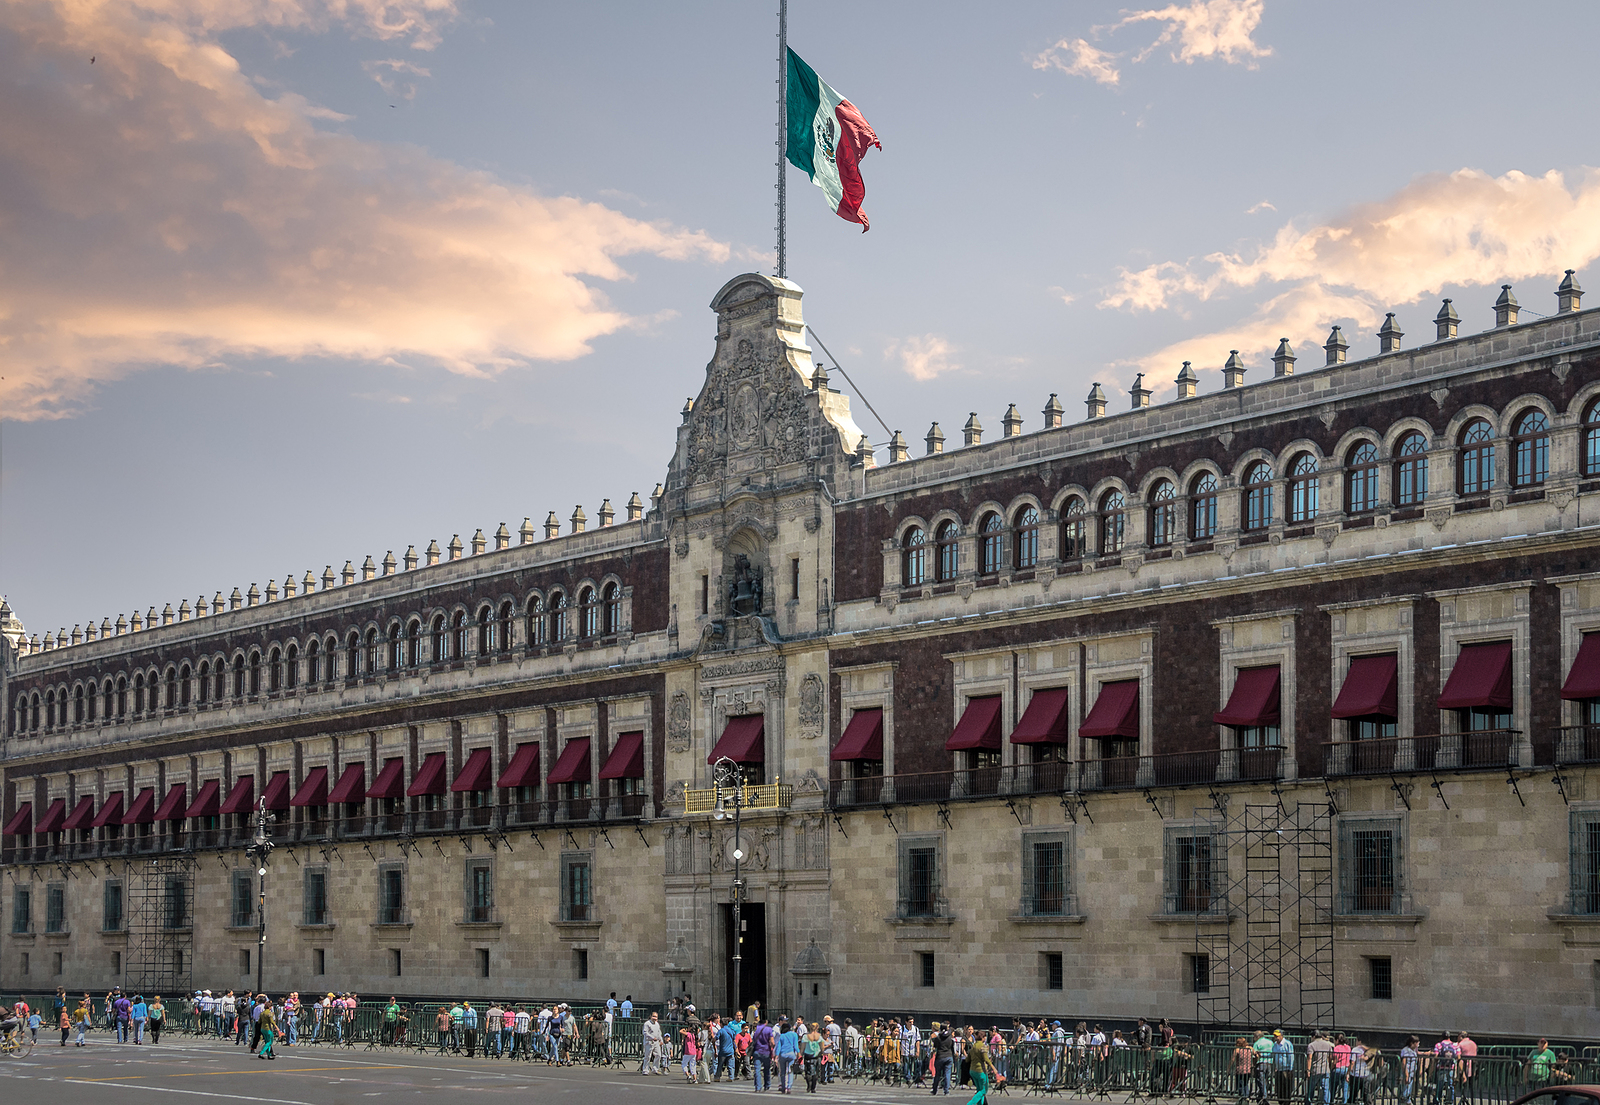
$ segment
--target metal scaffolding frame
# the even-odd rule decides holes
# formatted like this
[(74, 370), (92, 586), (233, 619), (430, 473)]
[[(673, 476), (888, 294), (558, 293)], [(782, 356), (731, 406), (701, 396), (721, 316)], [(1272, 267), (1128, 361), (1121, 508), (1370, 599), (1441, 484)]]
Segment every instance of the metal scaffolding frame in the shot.
[(1266, 804), (1229, 803), (1226, 795), (1214, 794), (1211, 809), (1197, 813), (1211, 833), (1213, 908), (1196, 916), (1195, 956), (1206, 956), (1208, 986), (1195, 985), (1198, 1022), (1211, 1027), (1332, 1027), (1334, 1016), (1334, 913), (1336, 886), (1333, 841), (1334, 814), (1328, 803)]
[(195, 860), (191, 856), (165, 855), (127, 862), (125, 869), (128, 939), (124, 986), (148, 995), (174, 995), (191, 991), (192, 971)]

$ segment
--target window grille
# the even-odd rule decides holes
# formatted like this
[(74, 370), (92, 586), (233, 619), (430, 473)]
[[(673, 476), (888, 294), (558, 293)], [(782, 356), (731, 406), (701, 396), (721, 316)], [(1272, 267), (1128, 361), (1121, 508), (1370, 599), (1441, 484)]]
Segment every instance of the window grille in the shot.
[(18, 934), (25, 934), (32, 932), (31, 907), (31, 889), (24, 887), (16, 887), (14, 893), (12, 932)]
[(64, 886), (50, 886), (47, 888), (45, 929), (46, 933), (61, 933), (66, 931), (65, 890)]
[(1037, 564), (1039, 547), (1039, 512), (1031, 505), (1020, 510), (1015, 520), (1015, 566), (1019, 569), (1034, 568)]
[(1185, 914), (1225, 912), (1228, 903), (1219, 889), (1226, 884), (1226, 851), (1224, 842), (1215, 838), (1206, 827), (1171, 826), (1167, 829), (1164, 849), (1165, 869), (1164, 910), (1167, 914)]
[(1548, 424), (1543, 411), (1534, 410), (1526, 413), (1518, 421), (1514, 429), (1513, 446), (1513, 475), (1515, 484), (1520, 487), (1536, 486), (1544, 483), (1548, 475), (1549, 461), (1549, 447)]
[(1570, 847), (1569, 851), (1570, 889), (1570, 912), (1579, 915), (1600, 915), (1600, 810), (1575, 810), (1570, 813)]
[(1064, 560), (1079, 559), (1087, 554), (1086, 528), (1084, 519), (1085, 507), (1082, 499), (1074, 497), (1068, 500), (1062, 513), (1062, 522), (1060, 528), (1060, 538), (1059, 557)]
[(1070, 848), (1071, 840), (1069, 833), (1034, 833), (1023, 835), (1023, 890), (1022, 913), (1029, 916), (1063, 916), (1077, 913), (1076, 902), (1071, 890)]
[(165, 929), (188, 929), (191, 925), (190, 885), (187, 879), (179, 877), (172, 877), (167, 880), (164, 891), (163, 910), (163, 921)]
[(902, 583), (906, 586), (920, 586), (926, 582), (927, 548), (925, 531), (920, 527), (911, 527), (904, 536), (903, 545)]
[(1116, 489), (1105, 493), (1100, 502), (1100, 554), (1104, 556), (1117, 555), (1122, 551), (1126, 530), (1125, 500), (1123, 494)]
[(563, 921), (588, 921), (594, 919), (590, 863), (589, 853), (563, 855), (562, 860), (561, 893), (561, 916)]
[(991, 513), (984, 518), (980, 525), (980, 573), (985, 575), (998, 573), (1001, 569), (1004, 538), (1004, 524), (999, 515)]
[(380, 885), (380, 924), (402, 924), (405, 920), (404, 871), (398, 867), (388, 867), (381, 870)]
[(935, 837), (908, 838), (900, 837), (897, 914), (903, 917), (923, 917), (940, 916), (944, 914), (940, 873), (940, 840)]
[(1583, 437), (1583, 475), (1588, 476), (1600, 475), (1600, 401), (1589, 407), (1584, 416)]
[(108, 880), (103, 889), (103, 908), (102, 931), (117, 932), (122, 930), (124, 926), (123, 887), (121, 882)]
[(1340, 896), (1339, 913), (1400, 913), (1403, 896), (1401, 826), (1398, 819), (1348, 819), (1341, 822), (1339, 833), (1340, 856), (1339, 871)]
[(1492, 426), (1485, 420), (1476, 418), (1465, 427), (1460, 437), (1458, 493), (1462, 495), (1487, 494), (1493, 486), (1495, 472), (1493, 434)]
[(303, 923), (307, 925), (324, 925), (329, 923), (329, 915), (327, 893), (327, 869), (306, 869), (304, 877)]
[(1375, 510), (1378, 505), (1378, 453), (1375, 445), (1370, 442), (1362, 442), (1350, 452), (1346, 478), (1347, 486), (1347, 510), (1351, 513), (1361, 513)]
[(1373, 1000), (1393, 1000), (1392, 969), (1392, 961), (1390, 957), (1369, 957), (1368, 962), (1370, 987), (1368, 992)]
[(488, 861), (474, 861), (468, 865), (468, 886), (467, 921), (473, 923), (486, 923), (494, 920), (493, 868)]
[(954, 521), (945, 521), (938, 526), (936, 534), (937, 581), (948, 582), (954, 580), (959, 570), (959, 529)]

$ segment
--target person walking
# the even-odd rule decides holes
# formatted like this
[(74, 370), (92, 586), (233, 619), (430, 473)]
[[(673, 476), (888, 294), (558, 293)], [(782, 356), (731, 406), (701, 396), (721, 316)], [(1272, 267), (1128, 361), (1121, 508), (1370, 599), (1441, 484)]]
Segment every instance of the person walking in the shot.
[(697, 1025), (692, 1021), (681, 1030), (682, 1044), (682, 1059), (681, 1063), (686, 1082), (693, 1084), (698, 1083), (697, 1070), (699, 1054), (699, 1046)]
[(969, 1041), (966, 1048), (966, 1055), (969, 1066), (969, 1074), (976, 1091), (966, 1105), (985, 1105), (991, 1081), (998, 1073), (995, 1067), (987, 1045), (984, 1040), (981, 1033), (974, 1032), (969, 1035)]
[(1333, 1067), (1334, 1045), (1320, 1030), (1316, 1030), (1307, 1046), (1306, 1053), (1307, 1074), (1306, 1093), (1306, 1105), (1330, 1105), (1330, 1080)]
[(132, 1027), (134, 1041), (136, 1045), (142, 1045), (144, 1041), (144, 1036), (148, 1023), (148, 1005), (141, 994), (135, 994), (130, 1010), (130, 1019)]
[(934, 1065), (933, 1085), (929, 1095), (937, 1095), (942, 1091), (947, 1097), (950, 1093), (951, 1071), (954, 1059), (954, 1039), (949, 1024), (935, 1021), (931, 1025), (930, 1045), (932, 1050)]
[(1232, 1067), (1235, 1078), (1236, 1098), (1236, 1105), (1246, 1105), (1250, 1097), (1257, 1054), (1245, 1037), (1241, 1036), (1236, 1039), (1236, 1044), (1232, 1058)]
[(112, 1005), (112, 1010), (119, 1044), (126, 1043), (129, 1037), (131, 1017), (132, 1003), (127, 997), (121, 994), (119, 989), (118, 994)]
[(776, 1049), (779, 1089), (781, 1093), (787, 1094), (791, 1092), (793, 1077), (793, 1066), (799, 1054), (799, 1039), (789, 1022), (785, 1020), (779, 1026)]
[(1433, 1066), (1435, 1075), (1436, 1105), (1454, 1105), (1457, 1069), (1460, 1057), (1460, 1049), (1451, 1037), (1451, 1033), (1443, 1033), (1433, 1049)]
[(1399, 1102), (1403, 1105), (1410, 1105), (1413, 1101), (1420, 1068), (1419, 1037), (1413, 1035), (1408, 1037), (1400, 1053), (1400, 1075)]
[(645, 1076), (657, 1074), (656, 1069), (660, 1062), (663, 1042), (663, 1033), (658, 1014), (653, 1011), (642, 1027), (643, 1055), (639, 1072)]
[(167, 1012), (160, 995), (156, 995), (153, 1001), (149, 1004), (147, 1014), (152, 1046), (158, 1044), (165, 1021)]
[(801, 1052), (804, 1075), (808, 1093), (815, 1093), (821, 1070), (821, 1064), (824, 1047), (824, 1039), (817, 1025), (813, 1024), (801, 1044)]
[(469, 1000), (463, 1003), (463, 1016), (462, 1021), (466, 1053), (469, 1058), (474, 1057), (478, 1035), (479, 1015)]
[(754, 1078), (754, 1088), (756, 1092), (764, 1092), (771, 1087), (773, 1061), (775, 1052), (775, 1034), (772, 1026), (758, 1012), (758, 1020), (752, 1033), (751, 1044), (752, 1070)]
[(1276, 1093), (1279, 1105), (1290, 1105), (1295, 1071), (1295, 1051), (1293, 1043), (1285, 1035), (1281, 1028), (1273, 1032), (1272, 1058)]
[(90, 998), (86, 994), (73, 1014), (73, 1018), (76, 1028), (76, 1037), (75, 1046), (82, 1047), (86, 1042), (86, 1034), (93, 1017)]
[(278, 1023), (274, 1007), (265, 995), (260, 995), (259, 1012), (256, 1022), (259, 1029), (262, 1042), (258, 1055), (258, 1059), (273, 1060), (277, 1059), (273, 1049), (277, 1033)]

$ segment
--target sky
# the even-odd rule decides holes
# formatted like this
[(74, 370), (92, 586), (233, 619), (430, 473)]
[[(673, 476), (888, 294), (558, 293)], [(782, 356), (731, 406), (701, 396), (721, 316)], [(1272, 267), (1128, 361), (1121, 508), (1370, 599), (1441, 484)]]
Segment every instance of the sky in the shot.
[[(0, 0), (0, 591), (33, 634), (313, 572), (543, 517), (648, 494), (665, 473), (683, 400), (699, 391), (715, 333), (708, 301), (731, 276), (774, 265), (776, 3), (481, 0)], [(1527, 312), (1551, 313), (1563, 269), (1600, 284), (1600, 155), (1591, 137), (1600, 91), (1582, 78), (1600, 22), (1597, 6), (1196, 0), (1146, 8), (1093, 3), (790, 0), (790, 45), (871, 122), (883, 144), (863, 161), (870, 234), (836, 217), (800, 171), (789, 168), (789, 276), (805, 289), (804, 316), (914, 455), (934, 419), (953, 443), (971, 411), (994, 437), (1011, 402), (1034, 431), (1052, 391), (1075, 419), (1093, 382), (1121, 409), (1137, 372), (1163, 401), (1185, 359), (1212, 391), (1231, 348), (1260, 380), (1281, 337), (1314, 366), (1331, 324), (1343, 326), (1353, 358), (1377, 352), (1376, 328), (1392, 310), (1411, 345), (1429, 341), (1440, 297), (1453, 297), (1465, 332), (1491, 328), (1498, 286), (1511, 282)], [(880, 446), (889, 436), (858, 403), (854, 416)]]

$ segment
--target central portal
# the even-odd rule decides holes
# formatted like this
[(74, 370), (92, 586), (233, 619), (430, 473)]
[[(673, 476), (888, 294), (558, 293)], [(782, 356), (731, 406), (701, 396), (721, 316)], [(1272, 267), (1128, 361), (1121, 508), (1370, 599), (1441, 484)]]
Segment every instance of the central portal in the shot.
[[(741, 908), (742, 942), (736, 944), (732, 904), (722, 904), (723, 924), (726, 953), (724, 986), (725, 1006), (715, 1012), (726, 1012), (736, 1009), (742, 1013), (755, 1001), (761, 1001), (763, 1010), (767, 1008), (766, 984), (767, 980), (765, 916), (764, 903), (745, 902)], [(739, 993), (734, 994), (734, 949), (740, 946), (742, 956)]]

